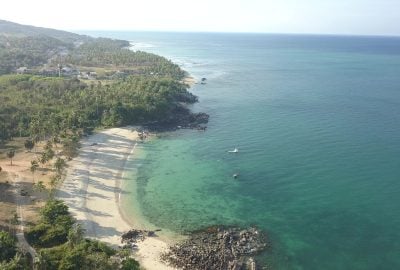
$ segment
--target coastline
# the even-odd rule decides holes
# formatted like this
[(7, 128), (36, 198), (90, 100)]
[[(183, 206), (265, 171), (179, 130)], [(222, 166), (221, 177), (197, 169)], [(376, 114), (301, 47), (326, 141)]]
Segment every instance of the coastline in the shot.
[[(150, 231), (157, 231), (157, 237), (168, 244), (172, 245), (187, 238), (186, 237), (178, 233), (169, 230), (169, 229), (157, 227), (149, 221), (147, 219), (143, 214), (139, 206), (139, 202), (137, 199), (137, 172), (139, 167), (141, 166), (140, 159), (146, 159), (142, 155), (141, 148), (135, 147), (129, 155), (126, 161), (122, 174), (122, 178), (125, 181), (120, 181), (119, 184), (120, 191), (118, 200), (120, 213), (124, 220), (134, 228), (136, 229)], [(154, 134), (150, 134), (146, 141), (156, 139)], [(132, 180), (132, 184), (128, 182)]]
[(191, 75), (186, 76), (182, 81), (185, 84), (189, 86), (189, 88), (191, 88), (196, 84), (198, 83), (198, 80), (194, 77)]
[[(121, 234), (133, 228), (138, 229), (129, 220), (139, 220), (139, 216), (127, 218), (121, 206), (121, 194), (125, 192), (123, 188), (124, 172), (128, 158), (134, 156), (137, 141), (139, 137), (137, 132), (131, 127), (123, 128), (114, 128), (101, 131), (81, 141), (82, 146), (77, 157), (69, 163), (66, 178), (57, 193), (57, 198), (64, 200), (68, 206), (71, 213), (84, 227), (86, 236), (109, 244), (115, 247), (121, 246)], [(155, 237), (146, 237), (145, 240), (137, 243), (138, 250), (134, 252), (134, 256), (146, 270), (159, 269), (164, 270), (175, 269), (160, 261), (160, 255), (168, 249), (168, 243), (156, 235)]]

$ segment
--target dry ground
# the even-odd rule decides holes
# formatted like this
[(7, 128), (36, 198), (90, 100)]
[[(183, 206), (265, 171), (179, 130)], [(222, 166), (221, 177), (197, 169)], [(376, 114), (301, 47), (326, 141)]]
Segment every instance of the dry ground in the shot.
[[(22, 209), (25, 220), (30, 224), (38, 220), (38, 213), (40, 208), (48, 197), (48, 191), (40, 192), (34, 188), (34, 184), (41, 180), (48, 189), (50, 186), (50, 177), (55, 174), (52, 169), (52, 163), (54, 160), (42, 168), (42, 165), (34, 174), (30, 171), (31, 161), (37, 159), (40, 155), (43, 149), (44, 143), (39, 143), (32, 152), (27, 152), (23, 145), (26, 138), (18, 138), (5, 145), (0, 146), (0, 166), (3, 170), (0, 173), (0, 227), (14, 228), (15, 216), (17, 212), (15, 198), (14, 194), (18, 192), (23, 193), (25, 197), (29, 198), (26, 203), (22, 205)], [(6, 152), (13, 148), (16, 152), (11, 165), (10, 159), (7, 159)], [(55, 148), (56, 152), (59, 149)], [(21, 187), (18, 190), (17, 186)]]

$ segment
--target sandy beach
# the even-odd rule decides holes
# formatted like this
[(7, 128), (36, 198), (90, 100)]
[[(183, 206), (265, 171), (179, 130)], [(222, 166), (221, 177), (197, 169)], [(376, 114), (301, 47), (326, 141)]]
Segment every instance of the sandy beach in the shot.
[[(86, 236), (105, 242), (115, 247), (121, 246), (120, 236), (132, 227), (121, 213), (119, 204), (121, 191), (121, 184), (124, 180), (123, 173), (126, 161), (130, 155), (135, 155), (135, 148), (138, 138), (138, 134), (133, 128), (127, 127), (125, 128), (115, 128), (102, 131), (83, 140), (77, 157), (70, 162), (66, 178), (57, 194), (59, 199), (64, 200), (69, 207), (72, 214), (83, 226), (86, 231)], [(138, 243), (138, 249), (135, 255), (145, 269), (153, 270), (176, 269), (166, 265), (159, 260), (160, 254), (168, 248), (168, 244), (157, 237), (147, 237), (144, 241)]]

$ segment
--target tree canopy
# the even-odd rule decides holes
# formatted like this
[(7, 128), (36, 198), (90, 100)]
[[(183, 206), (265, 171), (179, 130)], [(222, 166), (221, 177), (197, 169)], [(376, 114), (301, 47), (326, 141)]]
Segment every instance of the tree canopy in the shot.
[(150, 78), (139, 76), (132, 76), (122, 80), (113, 81), (107, 84), (100, 83), (88, 85), (76, 79), (45, 77), (30, 75), (5, 75), (0, 77), (0, 129), (0, 142), (18, 136), (43, 137), (57, 135), (62, 131), (76, 128), (113, 127), (134, 124), (140, 124), (153, 121), (161, 122), (170, 120), (183, 103), (193, 103), (198, 99), (188, 92), (185, 85), (173, 79), (163, 78)]
[(138, 262), (129, 257), (129, 253), (118, 252), (104, 243), (98, 241), (86, 239), (83, 236), (84, 231), (79, 223), (78, 225), (68, 212), (68, 208), (63, 201), (53, 199), (48, 201), (41, 211), (41, 218), (39, 222), (29, 230), (27, 234), (29, 242), (39, 250), (39, 259), (38, 263), (39, 269), (77, 270), (82, 269), (91, 269), (112, 270), (117, 269), (134, 270), (138, 270), (139, 266)]
[(9, 260), (13, 258), (16, 254), (17, 253), (17, 249), (15, 245), (15, 239), (8, 233), (4, 231), (0, 231), (0, 261)]

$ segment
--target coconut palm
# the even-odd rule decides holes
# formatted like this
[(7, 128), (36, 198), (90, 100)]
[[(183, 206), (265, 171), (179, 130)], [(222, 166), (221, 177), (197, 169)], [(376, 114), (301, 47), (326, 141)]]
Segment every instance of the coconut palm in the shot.
[(32, 140), (26, 140), (24, 144), (25, 147), (30, 153), (31, 151), (34, 147), (35, 146), (35, 142)]
[(37, 169), (39, 166), (38, 162), (36, 160), (32, 160), (31, 163), (30, 171), (32, 172), (33, 178), (33, 182), (35, 182), (34, 179), (34, 174)]
[(11, 166), (13, 165), (12, 160), (15, 155), (15, 150), (11, 150), (7, 152), (7, 157), (10, 158), (10, 162)]
[(54, 167), (58, 174), (61, 174), (62, 171), (65, 166), (65, 164), (66, 164), (64, 159), (60, 158), (57, 158), (56, 162), (54, 163)]

